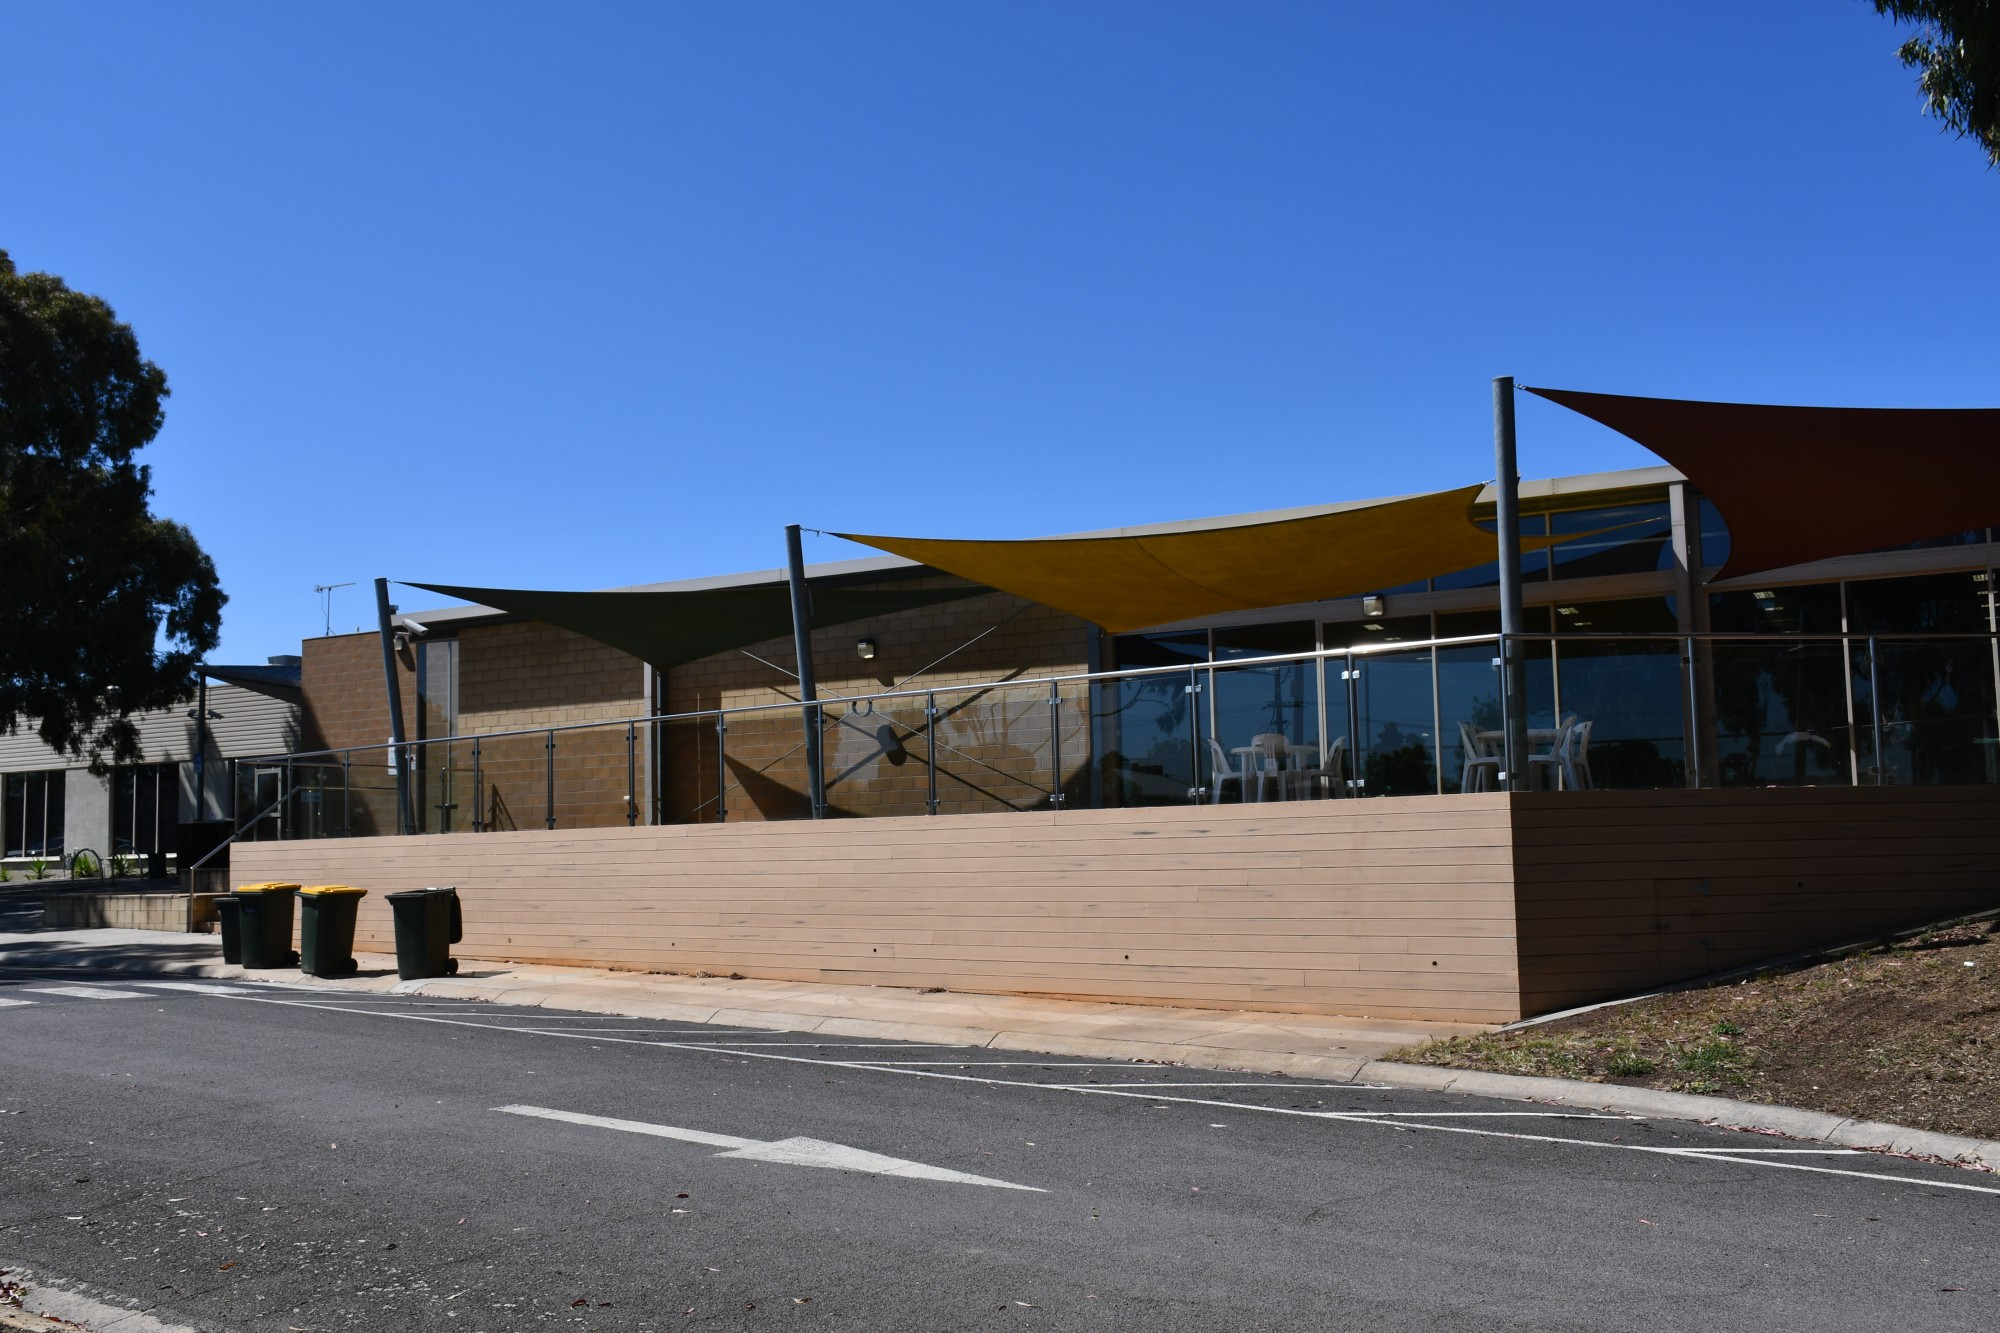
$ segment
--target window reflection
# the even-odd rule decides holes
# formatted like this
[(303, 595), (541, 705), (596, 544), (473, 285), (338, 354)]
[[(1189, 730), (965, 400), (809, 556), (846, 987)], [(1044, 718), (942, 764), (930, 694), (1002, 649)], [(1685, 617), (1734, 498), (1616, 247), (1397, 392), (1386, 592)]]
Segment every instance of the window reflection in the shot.
[(1655, 597), (1595, 603), (1559, 604), (1554, 608), (1558, 633), (1609, 634), (1656, 637), (1561, 639), (1557, 645), (1557, 677), (1563, 721), (1582, 727), (1574, 743), (1579, 772), (1596, 787), (1640, 789), (1686, 785), (1686, 749), (1683, 731), (1686, 684), (1672, 598)]
[(1653, 572), (1671, 566), (1671, 520), (1668, 503), (1664, 501), (1558, 512), (1549, 516), (1552, 537), (1575, 536), (1552, 547), (1553, 577), (1558, 580)]
[[(1102, 783), (1106, 804), (1114, 807), (1187, 804), (1190, 789), (1200, 785), (1194, 757), (1194, 720), (1190, 709), (1189, 676), (1175, 672), (1099, 684), (1093, 692), (1093, 730), (1099, 747)], [(1113, 641), (1114, 665), (1120, 669), (1201, 664), (1208, 659), (1208, 635), (1204, 632), (1182, 634), (1121, 636)]]
[(1997, 781), (1993, 650), (1989, 642), (1897, 640), (1895, 634), (1961, 634), (1985, 632), (1991, 624), (1990, 579), (1983, 571), (1855, 582), (1848, 584), (1848, 618), (1853, 633), (1876, 636), (1875, 641), (1851, 643), (1856, 713), (1869, 722), (1862, 742), (1872, 756), (1878, 733), (1881, 753), (1872, 760), (1870, 780), (1904, 784), (1987, 784)]
[[(1431, 582), (1434, 588), (1440, 591), (1490, 587), (1498, 586), (1499, 570), (1497, 559), (1468, 569), (1434, 577)], [(1546, 581), (1549, 557), (1546, 549), (1522, 551), (1522, 577), (1525, 582)], [(1518, 521), (1522, 537), (1541, 537), (1548, 534), (1547, 517), (1540, 514), (1522, 515)], [(1496, 535), (1497, 546), (1497, 522), (1489, 518), (1478, 522), (1478, 526)]]

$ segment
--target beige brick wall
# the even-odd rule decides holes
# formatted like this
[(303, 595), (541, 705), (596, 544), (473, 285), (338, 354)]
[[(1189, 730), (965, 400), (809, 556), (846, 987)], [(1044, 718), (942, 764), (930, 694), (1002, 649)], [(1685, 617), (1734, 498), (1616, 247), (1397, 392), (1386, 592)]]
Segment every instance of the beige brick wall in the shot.
[[(928, 746), (922, 697), (869, 707), (841, 700), (896, 689), (931, 689), (937, 693), (936, 755), (940, 812), (957, 813), (1051, 808), (1052, 730), (1059, 738), (1064, 791), (1081, 792), (1088, 772), (1088, 711), (1083, 691), (1068, 690), (1053, 724), (1046, 688), (966, 690), (959, 687), (1002, 679), (1028, 679), (1085, 670), (1092, 627), (1079, 619), (1009, 594), (987, 594), (814, 631), (812, 640), (819, 697), (827, 704), (824, 747), (828, 803), (836, 814), (925, 814), (928, 791)], [(711, 722), (672, 724), (662, 729), (667, 766), (665, 817), (668, 822), (715, 820), (718, 784), (729, 820), (797, 819), (808, 814), (801, 714), (784, 705), (797, 700), (793, 643), (785, 637), (688, 664), (669, 672), (666, 706), (670, 713), (766, 705), (768, 711), (731, 715), (724, 743), (726, 779), (719, 773), (716, 730)], [(855, 646), (863, 637), (877, 641), (877, 657), (862, 661)], [(940, 575), (916, 586), (967, 586), (960, 580)]]

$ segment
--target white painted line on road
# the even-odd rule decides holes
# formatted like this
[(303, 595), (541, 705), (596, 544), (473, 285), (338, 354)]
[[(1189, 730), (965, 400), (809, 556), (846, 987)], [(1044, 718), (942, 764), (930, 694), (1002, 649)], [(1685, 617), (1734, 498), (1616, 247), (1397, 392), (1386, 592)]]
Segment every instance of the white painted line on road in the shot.
[[(1100, 1063), (1072, 1063), (1059, 1059), (1011, 1061), (951, 1060), (899, 1061), (871, 1061), (855, 1057), (838, 1063), (867, 1068), (935, 1067), (946, 1068), (989, 1067), (1037, 1068), (1052, 1070), (1110, 1068), (1128, 1069), (1136, 1067), (1138, 1062)], [(748, 1054), (754, 1052), (754, 1047), (716, 1047), (686, 1046), (682, 1043), (655, 1043), (676, 1048), (711, 1050), (726, 1054)]]
[(882, 1175), (1037, 1192), (1046, 1190), (932, 1166), (808, 1137), (795, 1137), (769, 1142), (635, 1121), (522, 1105), (495, 1107), (495, 1111), (716, 1146), (727, 1148), (715, 1156)]
[[(956, 1049), (974, 1049), (958, 1043), (884, 1042), (816, 1042), (810, 1041), (760, 1042), (707, 1043), (683, 1043), (691, 1048), (702, 1047), (721, 1050), (746, 1049), (760, 1049), (772, 1047), (799, 1047), (819, 1049), (882, 1049), (895, 1050), (917, 1048)], [(598, 1029), (584, 1029), (584, 1031), (601, 1031)]]
[(156, 989), (163, 989), (205, 994), (237, 996), (251, 994), (241, 987), (212, 983), (177, 981), (143, 981), (130, 983)]
[(1344, 1091), (1369, 1090), (1388, 1090), (1387, 1085), (1302, 1084), (1262, 1082), (1225, 1082), (1158, 1081), (1154, 1082), (1111, 1083), (1099, 1082), (1078, 1085), (1064, 1084), (1038, 1084), (1034, 1085), (1062, 1089), (1115, 1088), (1226, 1088), (1269, 1089), (1291, 1091), (1333, 1090)]
[[(665, 1041), (644, 1041), (614, 1037), (584, 1038), (569, 1032), (545, 1031), (536, 1035), (552, 1035), (714, 1054), (734, 1054), (772, 1061), (877, 1072), (998, 1087), (1064, 1091), (1090, 1095), (1143, 1098), (1150, 1101), (1395, 1128), (1404, 1132), (1432, 1132), (1671, 1156), (1687, 1160), (1727, 1161), (1737, 1164), (1869, 1180), (1925, 1188), (1941, 1188), (2000, 1196), (2000, 1188), (1882, 1173), (1850, 1171), (1762, 1157), (1733, 1157), (1722, 1155), (1746, 1150), (1681, 1148), (1579, 1139), (1388, 1118), (1379, 1113), (1319, 1111), (1208, 1099), (1174, 1097), (1156, 1089), (1144, 1092), (1103, 1085), (1055, 1084), (849, 1060), (822, 1060), (803, 1055), (738, 1049), (729, 1051)], [(413, 1014), (391, 1015), (447, 1025), (484, 1027), (450, 1018)], [(259, 1002), (331, 1009), (336, 1006), (262, 997)], [(377, 1011), (347, 1010), (354, 1013), (373, 1013)]]
[(1748, 1154), (1821, 1155), (1852, 1156), (1861, 1155), (1860, 1150), (1845, 1148), (1708, 1148), (1689, 1147), (1680, 1151), (1693, 1153)]
[(31, 1006), (37, 1003), (36, 1001), (12, 998), (0, 998), (0, 1007), (8, 1007)]
[(144, 992), (118, 990), (85, 986), (57, 986), (53, 987), (25, 987), (21, 989), (32, 993), (57, 995), (79, 998), (122, 1000), (148, 997)]
[[(1364, 1111), (1363, 1115), (1379, 1115), (1383, 1117), (1404, 1117), (1411, 1119), (1477, 1119), (1484, 1117), (1494, 1117), (1524, 1121), (1644, 1121), (1644, 1115), (1603, 1115), (1597, 1111)], [(1734, 1153), (1735, 1149), (1715, 1149), (1720, 1153)]]

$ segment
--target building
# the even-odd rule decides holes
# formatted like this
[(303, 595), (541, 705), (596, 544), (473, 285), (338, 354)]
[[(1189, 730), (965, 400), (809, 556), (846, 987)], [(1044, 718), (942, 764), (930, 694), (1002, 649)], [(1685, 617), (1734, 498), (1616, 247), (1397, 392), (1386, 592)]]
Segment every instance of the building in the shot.
[[(49, 873), (64, 873), (77, 853), (88, 852), (106, 869), (143, 873), (155, 854), (173, 866), (180, 825), (229, 819), (241, 806), (232, 784), (232, 764), (237, 758), (297, 748), (299, 740), (299, 660), (287, 655), (260, 667), (208, 667), (208, 677), (219, 682), (190, 698), (185, 707), (136, 716), (143, 758), (138, 764), (116, 766), (103, 776), (91, 773), (86, 759), (53, 751), (39, 740), (31, 719), (0, 742), (0, 864), (16, 877), (33, 873), (38, 863)], [(195, 716), (205, 695), (207, 719)]]

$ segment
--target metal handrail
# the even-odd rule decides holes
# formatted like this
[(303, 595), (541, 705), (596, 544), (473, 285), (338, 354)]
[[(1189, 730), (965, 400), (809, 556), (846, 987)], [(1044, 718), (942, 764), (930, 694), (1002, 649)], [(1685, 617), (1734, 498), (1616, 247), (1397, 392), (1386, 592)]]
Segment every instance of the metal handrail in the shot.
[(260, 820), (284, 803), (289, 798), (290, 792), (281, 795), (248, 820), (239, 825), (232, 833), (187, 868), (190, 873), (198, 869), (217, 854), (229, 846)]
[[(1688, 634), (1666, 631), (1456, 635), (1452, 636), (1230, 659), (1225, 662), (1193, 662), (1166, 666), (1070, 673), (822, 698), (810, 705), (823, 711), (833, 706), (903, 699), (927, 700), (938, 695), (1099, 683), (1182, 674), (1190, 669), (1227, 670), (1394, 654), (1433, 648), (1491, 644), (1497, 648), (1510, 637), (1519, 642), (1647, 641), (1685, 645), (1689, 643), (1831, 643), (1978, 642), (1991, 644), (2000, 641), (2000, 631), (1961, 633), (1769, 633), (1729, 631)], [(403, 742), (405, 751), (435, 745), (616, 727), (725, 719), (744, 714), (796, 710), (803, 706), (797, 700), (670, 713), (638, 715), (598, 721), (471, 733)], [(393, 742), (244, 757), (236, 762), (250, 764), (392, 751)]]

